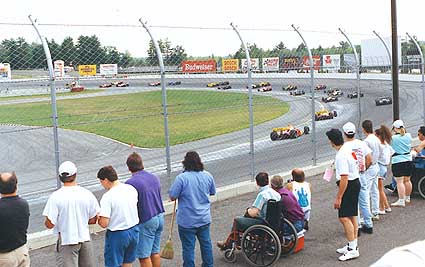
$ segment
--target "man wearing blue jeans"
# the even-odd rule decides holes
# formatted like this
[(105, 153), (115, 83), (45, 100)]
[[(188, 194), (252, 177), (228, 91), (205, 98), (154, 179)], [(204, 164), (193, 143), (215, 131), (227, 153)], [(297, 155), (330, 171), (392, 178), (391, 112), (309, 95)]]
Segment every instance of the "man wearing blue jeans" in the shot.
[(195, 267), (194, 254), (196, 237), (200, 244), (202, 260), (202, 267), (213, 267), (213, 255), (210, 234), (211, 215), (210, 210), (210, 204), (209, 195), (215, 195), (216, 191), (214, 179), (210, 173), (204, 170), (204, 167), (198, 154), (194, 151), (189, 151), (183, 160), (184, 172), (177, 176), (169, 191), (169, 196), (172, 201), (178, 199), (177, 220), (179, 236), (182, 244), (183, 256), (183, 267)]

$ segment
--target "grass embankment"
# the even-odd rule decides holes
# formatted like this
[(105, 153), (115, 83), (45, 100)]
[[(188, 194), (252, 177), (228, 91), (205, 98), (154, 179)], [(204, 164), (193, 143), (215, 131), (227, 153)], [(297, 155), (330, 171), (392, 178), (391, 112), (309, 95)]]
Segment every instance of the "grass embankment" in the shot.
[[(74, 129), (93, 133), (114, 139), (125, 143), (143, 147), (164, 147), (164, 120), (162, 114), (161, 91), (146, 92), (130, 94), (63, 100), (58, 101), (59, 124), (61, 128)], [(248, 95), (241, 93), (232, 93), (197, 91), (169, 90), (167, 94), (170, 143), (173, 145), (219, 135), (243, 129), (249, 127), (248, 102)], [(0, 123), (11, 123), (36, 126), (48, 126), (52, 124), (50, 119), (51, 109), (49, 102), (34, 103), (0, 106)], [(268, 96), (254, 96), (254, 120), (256, 125), (281, 116), (289, 110), (289, 104)]]
[[(0, 97), (0, 101), (5, 101), (19, 99), (30, 99), (37, 98), (48, 97), (50, 100), (50, 94), (34, 94), (32, 95), (26, 95), (14, 96), (10, 96)], [(86, 89), (86, 90), (79, 92), (68, 92), (58, 93), (55, 95), (60, 96), (69, 96), (83, 94), (88, 94), (95, 93), (103, 91), (105, 91), (105, 89)]]

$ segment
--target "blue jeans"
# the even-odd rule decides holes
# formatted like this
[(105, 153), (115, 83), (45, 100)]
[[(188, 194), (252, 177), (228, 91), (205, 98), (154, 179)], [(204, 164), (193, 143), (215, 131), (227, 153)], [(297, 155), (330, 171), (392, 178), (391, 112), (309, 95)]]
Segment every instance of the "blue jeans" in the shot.
[[(292, 223), (295, 228), (297, 232), (297, 233), (303, 230), (304, 228), (304, 220), (299, 220)], [(283, 224), (283, 233), (286, 234), (293, 232), (291, 230), (291, 229), (287, 223)]]
[(152, 255), (160, 253), (160, 246), (161, 234), (163, 230), (164, 221), (163, 212), (158, 215), (153, 217), (149, 220), (143, 223), (139, 224), (139, 230), (140, 228), (139, 237), (139, 242), (136, 255), (137, 255), (137, 258), (142, 259), (148, 258)]
[(178, 230), (180, 238), (182, 244), (183, 256), (183, 267), (195, 267), (194, 259), (195, 255), (194, 253), (195, 247), (196, 238), (198, 239), (200, 246), (201, 253), (202, 259), (202, 267), (213, 267), (213, 258), (212, 245), (210, 235), (210, 224), (208, 224), (203, 226), (194, 228), (185, 228), (178, 225)]
[(377, 177), (379, 170), (378, 164), (375, 164), (371, 166), (370, 165), (369, 169), (360, 175), (360, 184), (361, 186), (359, 196), (359, 208), (362, 215), (364, 219), (364, 223), (366, 227), (373, 227), (372, 219), (372, 215), (370, 209), (370, 197), (371, 189), (374, 183), (377, 182)]

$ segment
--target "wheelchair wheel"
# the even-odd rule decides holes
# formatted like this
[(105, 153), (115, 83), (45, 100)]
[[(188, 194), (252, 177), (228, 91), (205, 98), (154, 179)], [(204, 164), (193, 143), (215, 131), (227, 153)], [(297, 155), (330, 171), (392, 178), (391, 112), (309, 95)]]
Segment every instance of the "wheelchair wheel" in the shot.
[(417, 185), (418, 191), (421, 196), (421, 197), (425, 199), (425, 176), (423, 177), (419, 180)]
[(281, 245), (280, 240), (278, 236), (273, 229), (267, 226), (263, 225), (255, 225), (248, 228), (244, 233), (242, 237), (241, 243), (243, 254), (248, 263), (252, 266), (259, 267), (268, 266), (272, 266), (280, 258), (281, 250)]
[(282, 255), (285, 256), (289, 255), (293, 252), (296, 247), (298, 239), (297, 232), (295, 228), (291, 222), (285, 218), (284, 221), (284, 225), (289, 226), (284, 228), (289, 228), (289, 232), (283, 233), (282, 236)]
[(233, 248), (231, 249), (226, 249), (224, 253), (224, 258), (226, 262), (232, 263), (236, 262), (236, 255)]

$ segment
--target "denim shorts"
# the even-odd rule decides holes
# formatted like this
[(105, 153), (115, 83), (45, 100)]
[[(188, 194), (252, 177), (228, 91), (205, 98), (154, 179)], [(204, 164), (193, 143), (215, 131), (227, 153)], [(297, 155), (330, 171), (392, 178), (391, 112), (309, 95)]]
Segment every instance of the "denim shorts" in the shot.
[(139, 238), (139, 228), (137, 225), (133, 227), (126, 230), (122, 230), (114, 231), (107, 230), (105, 237), (105, 247), (104, 252), (105, 266), (110, 267), (117, 267), (122, 266), (123, 263), (133, 263), (136, 258), (136, 251)]
[(160, 246), (161, 234), (163, 230), (164, 220), (163, 212), (160, 214), (153, 217), (149, 220), (143, 223), (139, 224), (139, 244), (137, 248), (137, 252), (136, 254), (137, 258), (142, 259), (148, 258), (152, 255), (160, 253)]
[(385, 180), (387, 173), (387, 166), (379, 163), (378, 166), (379, 164), (379, 169), (378, 176), (380, 179)]

